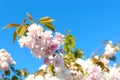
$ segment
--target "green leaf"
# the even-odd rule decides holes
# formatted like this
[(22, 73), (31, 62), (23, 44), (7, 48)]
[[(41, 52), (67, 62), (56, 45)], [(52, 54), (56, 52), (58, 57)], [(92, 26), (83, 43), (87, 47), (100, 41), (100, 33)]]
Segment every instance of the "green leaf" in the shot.
[(15, 42), (17, 34), (16, 31), (15, 31), (13, 35), (13, 44)]
[(12, 76), (12, 80), (18, 80), (18, 77), (16, 76)]
[(16, 30), (16, 32), (19, 39), (20, 37), (20, 36), (24, 34), (26, 31), (25, 26), (19, 26)]
[(19, 70), (17, 70), (15, 71), (18, 76), (22, 76), (22, 72)]
[(10, 71), (9, 70), (4, 72), (6, 76), (10, 76)]
[(52, 75), (55, 75), (54, 69), (54, 65), (53, 64), (49, 64), (48, 68), (47, 68), (50, 73), (52, 73)]
[(26, 69), (24, 68), (25, 69), (21, 70), (22, 76), (25, 76), (25, 78), (28, 74)]
[(83, 52), (81, 51), (82, 50), (76, 49), (74, 53), (75, 58), (83, 58)]
[(51, 19), (53, 18), (48, 17), (44, 17), (38, 20), (38, 22), (42, 23), (47, 23), (45, 22), (49, 23), (55, 20)]
[(75, 47), (75, 39), (73, 35), (72, 37), (72, 35), (67, 33), (65, 37), (64, 43), (63, 46), (64, 50), (68, 52), (69, 50)]
[(75, 66), (77, 66), (79, 71), (81, 71), (83, 74), (84, 72), (82, 68), (81, 65), (80, 65), (76, 63), (75, 62)]
[(34, 23), (32, 16), (28, 13), (26, 13), (26, 14), (30, 20), (31, 23)]
[(3, 27), (3, 29), (2, 30), (7, 28), (11, 28), (16, 27), (21, 25), (12, 23), (10, 24), (6, 25), (8, 26)]
[(54, 32), (55, 32), (55, 28), (54, 27), (51, 23), (47, 22), (45, 23), (41, 23), (43, 24), (48, 28), (52, 30)]

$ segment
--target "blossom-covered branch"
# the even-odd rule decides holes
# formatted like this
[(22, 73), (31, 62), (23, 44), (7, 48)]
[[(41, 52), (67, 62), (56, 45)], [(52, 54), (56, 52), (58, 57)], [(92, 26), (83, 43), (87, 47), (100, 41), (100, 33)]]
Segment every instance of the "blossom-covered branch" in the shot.
[[(34, 56), (39, 59), (43, 58), (43, 64), (39, 69), (39, 70), (34, 73), (32, 73), (27, 76), (22, 75), (22, 79), (27, 80), (120, 80), (120, 67), (118, 64), (114, 64), (114, 66), (111, 66), (110, 63), (111, 59), (113, 59), (114, 58), (116, 53), (120, 50), (118, 44), (113, 45), (112, 41), (109, 41), (105, 46), (104, 52), (100, 55), (96, 55), (87, 59), (84, 59), (84, 55), (81, 49), (76, 49), (75, 46), (75, 37), (68, 33), (70, 31), (67, 31), (66, 35), (64, 35), (56, 31), (52, 23), (50, 22), (54, 21), (53, 19), (49, 17), (45, 17), (38, 20), (37, 23), (35, 23), (32, 17), (28, 12), (27, 14), (28, 18), (25, 18), (22, 23), (22, 25), (20, 24), (10, 24), (3, 28), (12, 28), (16, 26), (17, 27), (14, 33), (13, 37), (13, 41), (15, 41), (17, 35), (19, 37), (18, 41), (21, 47), (26, 47), (29, 49), (33, 56)], [(8, 70), (8, 64), (4, 63), (3, 65), (4, 60), (7, 61), (9, 61), (9, 63), (13, 63), (12, 59), (7, 59), (9, 58), (4, 59), (0, 58), (1, 62), (3, 60), (0, 65), (0, 69), (3, 70)], [(25, 73), (27, 74), (26, 70), (21, 70), (23, 71), (17, 70), (13, 70), (13, 71), (21, 74)], [(31, 23), (29, 24), (24, 23), (29, 19)], [(17, 76), (16, 80), (20, 79)], [(46, 29), (46, 27), (50, 29), (51, 30)], [(43, 27), (44, 25), (45, 27), (45, 28)], [(7, 68), (6, 66), (7, 64)], [(4, 69), (3, 67), (4, 65)]]

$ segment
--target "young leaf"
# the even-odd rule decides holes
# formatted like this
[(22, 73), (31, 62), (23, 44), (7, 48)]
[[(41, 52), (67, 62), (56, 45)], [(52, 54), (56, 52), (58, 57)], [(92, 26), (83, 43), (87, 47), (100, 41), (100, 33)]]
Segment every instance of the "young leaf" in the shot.
[(24, 34), (26, 30), (25, 27), (26, 26), (19, 26), (16, 31), (16, 32), (18, 36), (19, 39), (20, 37), (20, 36)]
[(25, 27), (27, 30), (30, 25), (29, 24), (25, 24)]
[(83, 74), (84, 72), (82, 68), (81, 65), (80, 65), (76, 63), (74, 64), (78, 67), (79, 71), (81, 71)]
[(24, 68), (21, 72), (22, 76), (26, 77), (28, 74), (27, 70), (25, 69)]
[(22, 76), (22, 72), (19, 70), (17, 70), (15, 71), (18, 76)]
[(26, 14), (30, 20), (31, 23), (34, 23), (32, 16), (28, 13), (26, 13)]
[(43, 23), (55, 21), (51, 18), (49, 17), (44, 17), (40, 19), (39, 18), (38, 22)]
[(67, 31), (64, 42), (63, 47), (65, 51), (69, 51), (70, 49), (74, 48), (75, 44), (75, 40), (74, 35), (73, 37), (70, 33), (69, 35)]
[(53, 64), (49, 64), (48, 68), (47, 68), (50, 73), (52, 73), (52, 75), (55, 75), (54, 69), (54, 65)]
[(38, 22), (43, 24), (48, 28), (55, 32), (55, 29), (54, 26), (50, 23), (55, 20), (51, 19), (53, 18), (48, 17), (44, 17), (40, 19), (39, 18)]
[(50, 29), (54, 32), (55, 32), (55, 28), (54, 27), (51, 23), (47, 22), (45, 23), (43, 23), (46, 27)]
[(15, 31), (13, 35), (13, 44), (15, 42), (17, 34), (16, 31)]
[(16, 27), (21, 25), (12, 23), (10, 24), (6, 25), (8, 26), (3, 27), (3, 29), (2, 30), (7, 28), (11, 28)]
[(22, 25), (26, 24), (25, 23), (28, 19), (29, 18), (25, 18), (22, 22)]
[(12, 76), (12, 79), (10, 80), (18, 80), (18, 77), (16, 76)]
[(83, 58), (83, 52), (81, 51), (82, 50), (76, 49), (74, 53), (75, 58)]
[(5, 75), (8, 76), (10, 76), (10, 71), (8, 70), (9, 71), (5, 71)]

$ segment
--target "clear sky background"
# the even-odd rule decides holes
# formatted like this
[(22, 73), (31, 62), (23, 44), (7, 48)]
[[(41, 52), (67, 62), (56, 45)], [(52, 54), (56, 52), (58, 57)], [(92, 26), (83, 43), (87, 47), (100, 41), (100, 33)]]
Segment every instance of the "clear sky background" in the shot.
[[(26, 12), (29, 12), (33, 17), (36, 22), (39, 18), (46, 16), (49, 16), (55, 19), (56, 21), (53, 23), (57, 31), (58, 31), (64, 34), (67, 29), (71, 30), (71, 32), (70, 33), (74, 35), (76, 38), (76, 47), (82, 49), (85, 54), (86, 57), (89, 57), (92, 52), (97, 48), (101, 46), (103, 41), (108, 40), (113, 40), (115, 43), (120, 41), (120, 0), (0, 0), (0, 28), (4, 27), (5, 26), (10, 23), (21, 23), (21, 22), (26, 16)], [(29, 70), (27, 71), (33, 72), (37, 70), (42, 63), (42, 61), (32, 56), (29, 50), (29, 49), (24, 48), (20, 48), (20, 47), (17, 41), (13, 46), (12, 43), (12, 36), (14, 29), (5, 29), (7, 30), (0, 31), (0, 48), (4, 48), (11, 54), (13, 58), (17, 63), (16, 68), (17, 68), (21, 69), (25, 67)], [(120, 56), (119, 52), (117, 56), (120, 57)]]

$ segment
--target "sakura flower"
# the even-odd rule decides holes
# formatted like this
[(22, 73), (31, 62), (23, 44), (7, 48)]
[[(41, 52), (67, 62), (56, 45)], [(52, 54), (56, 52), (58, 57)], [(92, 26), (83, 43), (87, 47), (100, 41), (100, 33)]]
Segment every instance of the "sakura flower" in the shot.
[(41, 53), (42, 56), (48, 57), (54, 54), (53, 51), (52, 51), (48, 49), (44, 49)]
[(1, 49), (0, 52), (0, 70), (5, 70), (5, 71), (9, 70), (9, 64), (14, 64), (15, 66), (16, 63), (12, 58), (10, 54), (4, 49)]
[(53, 51), (57, 50), (59, 46), (60, 46), (58, 41), (54, 40), (50, 41), (48, 45), (48, 49)]
[(45, 64), (49, 64), (50, 63), (50, 59), (49, 58), (45, 58), (43, 62)]
[(109, 60), (104, 57), (99, 59), (101, 60), (100, 61), (104, 63), (104, 65), (109, 66)]
[(51, 80), (49, 79), (53, 76), (52, 75), (51, 73), (47, 73), (47, 75), (46, 73), (44, 77), (45, 79), (46, 80)]
[(38, 58), (41, 58), (42, 56), (40, 52), (42, 51), (38, 48), (33, 48), (32, 47), (31, 52), (33, 55), (34, 56)]
[(49, 31), (44, 31), (41, 36), (42, 36), (43, 39), (47, 40), (51, 40), (52, 36), (53, 38), (52, 31), (47, 30)]
[(53, 76), (48, 80), (63, 80), (58, 78), (59, 77)]
[(91, 73), (98, 74), (102, 72), (100, 66), (95, 65), (91, 65), (88, 70), (88, 73)]
[(32, 42), (33, 42), (31, 38), (29, 37), (22, 36), (19, 40), (20, 41), (18, 41), (21, 47), (25, 47), (23, 46), (27, 47), (31, 47)]
[(88, 69), (88, 76), (86, 80), (88, 79), (91, 80), (100, 80), (101, 76), (101, 74), (102, 70), (101, 70), (100, 66), (94, 65), (95, 64), (91, 65)]
[(114, 56), (119, 49), (117, 46), (113, 46), (112, 41), (108, 41), (110, 42), (106, 45), (104, 55), (108, 55), (110, 58)]
[(64, 39), (64, 35), (63, 35), (60, 33), (56, 32), (55, 35), (54, 39), (60, 41), (58, 42), (62, 43)]
[(38, 25), (34, 23), (35, 24), (33, 24), (28, 27), (28, 31), (26, 36), (22, 36), (19, 40), (20, 41), (18, 41), (21, 47), (26, 47), (30, 49), (32, 54), (34, 54), (32, 55), (38, 58), (45, 57), (47, 57), (52, 56), (55, 52), (60, 46), (62, 44), (60, 44), (63, 39), (63, 35), (59, 33), (56, 33), (54, 38), (53, 39), (52, 31), (47, 30), (45, 31), (44, 32), (42, 26)]
[(47, 67), (48, 66), (44, 64), (38, 68), (40, 69), (38, 70), (42, 70), (46, 71)]
[(35, 23), (31, 25), (28, 27), (28, 33), (29, 31), (28, 35), (33, 37), (33, 38), (40, 35), (41, 33), (42, 31), (43, 33), (44, 28), (43, 30), (42, 26), (38, 25)]
[(55, 67), (58, 67), (63, 66), (64, 62), (63, 58), (59, 57), (57, 57), (53, 59), (53, 63)]
[(34, 74), (31, 74), (29, 75), (24, 79), (27, 80), (34, 80)]
[(43, 76), (39, 75), (37, 75), (34, 80), (45, 80)]
[(5, 70), (5, 71), (9, 70), (9, 64), (6, 62), (1, 62), (0, 64), (0, 68), (1, 70)]

